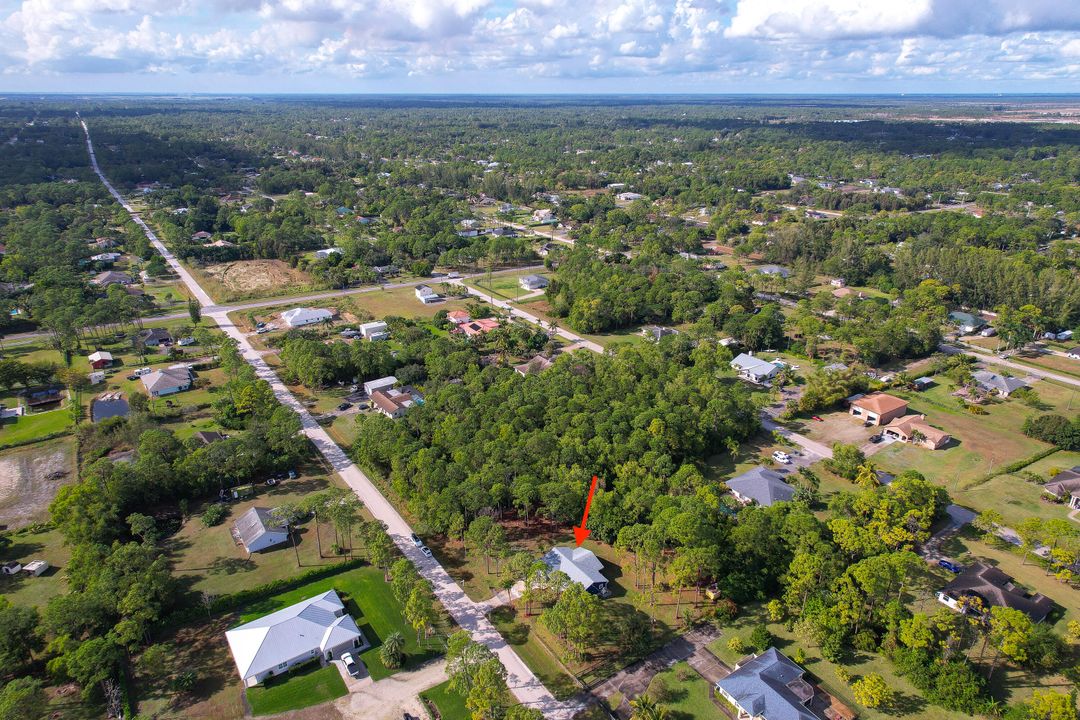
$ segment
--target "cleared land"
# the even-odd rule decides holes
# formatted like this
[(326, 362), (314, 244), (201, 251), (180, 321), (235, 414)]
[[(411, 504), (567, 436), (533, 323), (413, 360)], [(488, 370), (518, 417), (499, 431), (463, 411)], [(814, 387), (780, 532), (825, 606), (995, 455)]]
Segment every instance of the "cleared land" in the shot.
[(61, 486), (75, 480), (75, 454), (74, 441), (70, 439), (61, 439), (31, 447), (17, 448), (0, 453), (0, 527), (17, 528), (48, 519), (48, 506)]
[(246, 260), (189, 268), (207, 291), (217, 302), (228, 302), (316, 290), (315, 281), (310, 275), (279, 260)]

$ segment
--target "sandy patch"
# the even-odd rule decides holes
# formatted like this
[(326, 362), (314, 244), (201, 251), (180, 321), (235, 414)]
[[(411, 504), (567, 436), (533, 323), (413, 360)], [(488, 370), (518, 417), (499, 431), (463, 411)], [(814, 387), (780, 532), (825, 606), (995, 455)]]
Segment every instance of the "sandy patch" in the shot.
[(240, 292), (257, 292), (286, 287), (300, 289), (311, 285), (312, 279), (307, 273), (291, 267), (285, 262), (278, 260), (252, 260), (208, 265), (202, 270), (229, 291)]

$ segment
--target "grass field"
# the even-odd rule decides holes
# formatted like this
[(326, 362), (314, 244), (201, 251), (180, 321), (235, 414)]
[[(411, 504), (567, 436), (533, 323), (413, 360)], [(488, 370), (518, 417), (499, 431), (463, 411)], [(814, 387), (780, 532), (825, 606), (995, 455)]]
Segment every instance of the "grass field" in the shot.
[(67, 591), (65, 568), (70, 558), (70, 549), (65, 545), (59, 532), (54, 530), (33, 533), (22, 530), (9, 536), (11, 543), (6, 546), (0, 546), (0, 562), (15, 560), (25, 564), (31, 560), (42, 559), (49, 562), (51, 568), (39, 577), (33, 577), (23, 572), (16, 576), (0, 575), (0, 596), (4, 596), (14, 604), (43, 608), (51, 598)]
[(547, 273), (532, 271), (522, 271), (518, 273), (494, 275), (489, 286), (487, 277), (480, 277), (469, 280), (467, 284), (506, 300), (515, 300), (534, 291), (522, 288), (519, 283), (520, 278), (526, 275), (537, 274), (546, 277), (551, 277)]
[(699, 720), (723, 720), (727, 717), (709, 698), (710, 685), (685, 662), (680, 662), (655, 675), (648, 690), (649, 695), (655, 699), (659, 694), (662, 698), (662, 704), (667, 708), (669, 717)]
[(254, 716), (270, 715), (320, 704), (344, 696), (348, 691), (337, 667), (332, 664), (321, 668), (317, 662), (289, 674), (270, 679), (263, 686), (247, 689), (247, 698)]
[(1032, 385), (1044, 404), (1044, 410), (1036, 410), (1015, 399), (994, 401), (986, 407), (987, 415), (975, 415), (961, 408), (951, 394), (955, 387), (951, 380), (938, 375), (935, 386), (924, 392), (898, 392), (894, 393), (909, 402), (909, 413), (925, 413), (929, 422), (951, 434), (954, 440), (944, 449), (933, 451), (896, 442), (873, 456), (875, 463), (892, 472), (914, 469), (952, 490), (965, 488), (974, 480), (1010, 463), (1029, 457), (1048, 448), (1046, 444), (1022, 435), (1021, 428), (1024, 420), (1034, 413), (1048, 411), (1064, 411), (1070, 401), (1073, 391), (1055, 383), (1040, 381)]
[(369, 649), (359, 654), (372, 678), (377, 681), (400, 671), (387, 669), (378, 658), (381, 641), (394, 632), (401, 632), (405, 639), (405, 661), (402, 669), (411, 669), (441, 654), (441, 642), (435, 637), (418, 644), (416, 633), (404, 619), (402, 607), (385, 581), (381, 570), (367, 566), (314, 582), (250, 605), (238, 619), (238, 625), (334, 588), (346, 601), (348, 610), (371, 645)]
[(421, 693), (420, 697), (434, 704), (438, 711), (441, 720), (467, 720), (471, 714), (466, 707), (464, 698), (449, 688), (450, 680)]
[[(178, 532), (167, 541), (166, 547), (174, 564), (174, 571), (192, 591), (223, 594), (245, 587), (254, 587), (277, 579), (290, 577), (314, 567), (339, 562), (330, 554), (335, 535), (332, 525), (321, 523), (319, 530), (325, 557), (320, 559), (314, 521), (310, 520), (299, 525), (296, 535), (297, 543), (296, 551), (288, 543), (248, 557), (247, 553), (235, 543), (231, 534), (232, 525), (239, 516), (253, 506), (272, 508), (287, 502), (295, 502), (312, 493), (334, 486), (343, 486), (335, 474), (329, 478), (305, 476), (270, 487), (258, 484), (256, 497), (230, 506), (230, 513), (222, 523), (206, 528), (199, 516), (206, 506), (193, 508), (192, 513)], [(300, 555), (301, 567), (297, 567), (296, 553)]]
[(525, 663), (557, 698), (562, 699), (570, 697), (579, 690), (578, 684), (569, 676), (541, 643), (534, 631), (536, 616), (525, 619), (514, 607), (504, 606), (490, 612), (489, 618), (503, 636)]
[(9, 420), (0, 425), (0, 448), (24, 443), (58, 433), (68, 431), (73, 427), (74, 422), (66, 400), (61, 408), (43, 412), (37, 412), (19, 417), (13, 421)]

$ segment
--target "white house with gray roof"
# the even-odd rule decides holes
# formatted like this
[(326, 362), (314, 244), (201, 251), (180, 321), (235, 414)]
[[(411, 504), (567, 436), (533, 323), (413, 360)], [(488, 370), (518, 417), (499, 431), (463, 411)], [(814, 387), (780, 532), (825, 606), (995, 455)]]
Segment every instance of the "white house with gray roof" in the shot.
[(288, 672), (290, 668), (312, 660), (329, 661), (340, 657), (342, 653), (366, 649), (370, 645), (335, 591), (331, 590), (227, 631), (226, 637), (239, 674), (246, 686), (252, 687), (273, 676)]
[(744, 504), (755, 502), (760, 505), (767, 507), (779, 502), (792, 500), (796, 490), (784, 480), (784, 476), (776, 471), (764, 467), (758, 466), (727, 481), (726, 484), (736, 498)]
[(737, 665), (733, 672), (716, 683), (717, 692), (738, 709), (740, 718), (752, 718), (764, 720), (821, 720), (820, 716), (810, 708), (815, 692), (813, 685), (804, 679), (805, 670), (774, 648), (770, 648), (759, 655)]
[(566, 546), (557, 546), (543, 556), (542, 561), (553, 571), (560, 571), (564, 573), (573, 581), (581, 585), (589, 592), (606, 598), (609, 593), (607, 580), (602, 573), (603, 567), (602, 563), (592, 551), (581, 547), (573, 548)]
[(145, 375), (140, 378), (148, 395), (152, 397), (158, 397), (188, 390), (192, 384), (192, 372), (186, 367), (171, 367), (161, 370), (157, 370)]
[(730, 364), (740, 377), (756, 384), (767, 385), (769, 380), (779, 372), (780, 366), (747, 353), (742, 353), (733, 359)]

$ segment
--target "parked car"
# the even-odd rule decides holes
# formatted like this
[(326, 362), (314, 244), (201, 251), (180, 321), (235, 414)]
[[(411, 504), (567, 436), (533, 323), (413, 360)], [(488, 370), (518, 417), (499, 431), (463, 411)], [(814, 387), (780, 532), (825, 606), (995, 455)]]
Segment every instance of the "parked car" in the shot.
[(347, 410), (352, 407), (352, 402), (341, 402), (337, 407), (338, 411), (343, 411)]
[(938, 559), (938, 565), (943, 568), (953, 573), (958, 574), (964, 571), (962, 567), (946, 559)]
[(782, 451), (775, 451), (772, 455), (773, 459), (778, 462), (782, 463), (787, 464), (791, 462), (791, 457), (789, 454)]
[(129, 381), (134, 381), (139, 379), (139, 375), (131, 374), (133, 375), (129, 375), (125, 378)]
[(416, 533), (412, 533), (411, 538), (414, 544), (418, 547), (423, 547), (424, 545), (422, 540)]
[(884, 439), (880, 433), (874, 435), (869, 438), (870, 442), (875, 444), (879, 443)]
[(824, 422), (823, 419), (816, 415), (811, 418), (815, 421), (820, 422)]
[(259, 328), (256, 330), (256, 334), (265, 334), (269, 332), (270, 328), (264, 326), (264, 327)]
[(153, 370), (149, 367), (143, 367), (133, 372), (134, 376), (139, 377), (150, 374)]
[(266, 323), (264, 322), (257, 322), (256, 324), (256, 328), (262, 328), (266, 326)]
[(421, 546), (420, 548), (420, 552), (427, 557), (432, 557), (432, 551), (426, 546)]
[(349, 674), (355, 676), (359, 670), (358, 664), (354, 656), (350, 652), (346, 652), (341, 655), (341, 660)]

